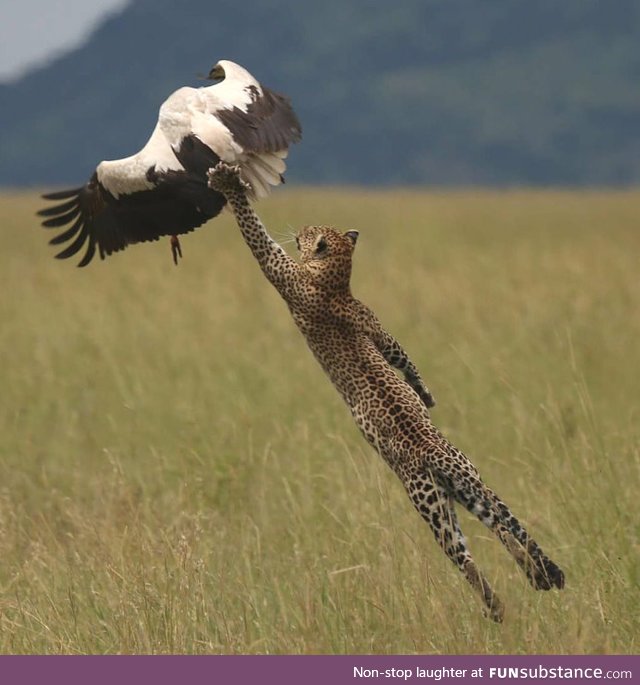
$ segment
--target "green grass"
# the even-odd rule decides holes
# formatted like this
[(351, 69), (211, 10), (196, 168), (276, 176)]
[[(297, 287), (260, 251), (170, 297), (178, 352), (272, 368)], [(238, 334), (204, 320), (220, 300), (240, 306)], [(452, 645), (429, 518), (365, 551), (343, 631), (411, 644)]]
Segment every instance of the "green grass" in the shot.
[(33, 214), (39, 203), (34, 195), (4, 195), (1, 202), (0, 318), (0, 652), (29, 653), (353, 653), (637, 653), (640, 630), (640, 542), (638, 496), (640, 481), (640, 280), (638, 276), (640, 193), (445, 193), (284, 190), (259, 205), (261, 215), (277, 238), (306, 222), (360, 229), (352, 287), (411, 354), (437, 399), (434, 422), (473, 459), (487, 483), (501, 495), (568, 577), (565, 592), (534, 593), (503, 547), (479, 523), (460, 513), (474, 555), (508, 608), (503, 626), (485, 620), (473, 592), (439, 549), (394, 476), (361, 438), (345, 407), (318, 367), (274, 290), (266, 283), (228, 215), (183, 241), (185, 258), (178, 269), (171, 262), (168, 242), (137, 247), (83, 270), (55, 259)]

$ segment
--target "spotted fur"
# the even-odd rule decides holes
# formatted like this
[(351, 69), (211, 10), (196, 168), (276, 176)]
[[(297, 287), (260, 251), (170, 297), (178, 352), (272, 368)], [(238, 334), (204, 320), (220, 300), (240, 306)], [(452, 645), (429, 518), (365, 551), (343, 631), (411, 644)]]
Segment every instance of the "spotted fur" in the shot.
[[(271, 238), (248, 202), (245, 189), (234, 168), (220, 163), (210, 174), (210, 186), (227, 197), (245, 240), (266, 276), (282, 296), (313, 353), (347, 404), (361, 432), (399, 477), (416, 509), (431, 528), (438, 543), (481, 597), (489, 616), (497, 622), (503, 619), (503, 605), (475, 564), (457, 520), (454, 504), (460, 503), (495, 533), (523, 570), (534, 589), (546, 590), (564, 587), (564, 573), (542, 551), (503, 502), (482, 481), (477, 470), (465, 455), (448, 442), (432, 423), (428, 409), (433, 405), (433, 398), (403, 348), (384, 330), (371, 310), (352, 296), (350, 289), (352, 256), (358, 235), (356, 231), (340, 232), (327, 226), (307, 226), (298, 233), (296, 241), (300, 254), (300, 264), (294, 260)], [(404, 379), (394, 373), (392, 366), (404, 373)]]

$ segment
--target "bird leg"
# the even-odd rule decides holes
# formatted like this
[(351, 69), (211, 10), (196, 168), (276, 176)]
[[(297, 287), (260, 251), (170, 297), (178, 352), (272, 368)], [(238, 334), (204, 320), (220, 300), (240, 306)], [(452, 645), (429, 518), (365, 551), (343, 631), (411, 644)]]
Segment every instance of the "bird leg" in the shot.
[(182, 254), (180, 242), (178, 236), (172, 235), (170, 239), (171, 244), (171, 248), (173, 260), (175, 265), (177, 266), (179, 258), (182, 258)]

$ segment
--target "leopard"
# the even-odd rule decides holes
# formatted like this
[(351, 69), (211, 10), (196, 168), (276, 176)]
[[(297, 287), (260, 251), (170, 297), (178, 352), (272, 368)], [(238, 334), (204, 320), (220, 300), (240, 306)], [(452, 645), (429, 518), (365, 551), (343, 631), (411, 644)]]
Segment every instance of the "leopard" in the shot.
[(535, 590), (563, 589), (565, 584), (565, 573), (546, 555), (503, 501), (483, 482), (477, 469), (465, 454), (450, 443), (430, 420), (435, 400), (404, 348), (385, 330), (372, 310), (353, 296), (351, 290), (352, 258), (359, 234), (356, 230), (341, 231), (331, 226), (306, 225), (294, 236), (300, 259), (296, 261), (272, 238), (251, 206), (247, 197), (248, 189), (239, 176), (238, 168), (221, 162), (209, 172), (209, 187), (225, 195), (244, 239), (266, 278), (280, 294), (311, 351), (345, 402), (362, 435), (400, 479), (414, 507), (431, 529), (438, 544), (479, 596), (485, 616), (499, 623), (503, 621), (504, 605), (474, 561), (458, 521), (456, 505), (463, 507), (492, 531), (512, 556)]

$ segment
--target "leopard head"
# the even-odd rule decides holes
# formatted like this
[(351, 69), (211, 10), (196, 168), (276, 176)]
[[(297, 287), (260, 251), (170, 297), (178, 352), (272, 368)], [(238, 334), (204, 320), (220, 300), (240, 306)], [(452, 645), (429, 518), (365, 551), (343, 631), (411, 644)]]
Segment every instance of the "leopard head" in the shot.
[(300, 255), (300, 261), (302, 266), (309, 275), (312, 282), (328, 291), (336, 291), (348, 289), (351, 275), (352, 257), (358, 235), (358, 231), (350, 230), (343, 233), (331, 227), (325, 226), (306, 226), (296, 235), (296, 242)]

